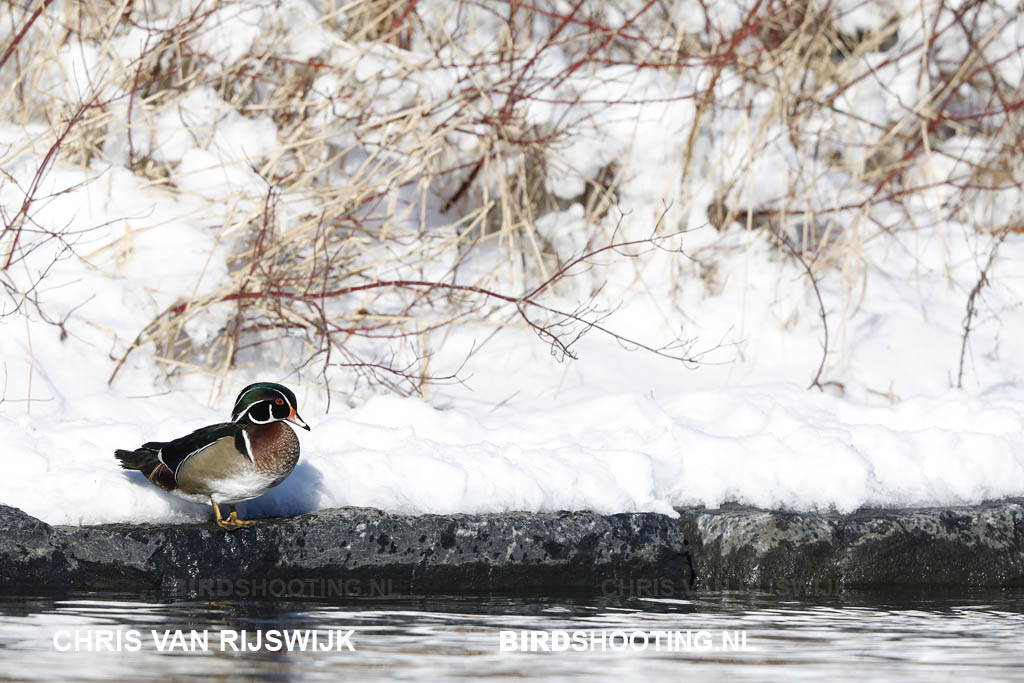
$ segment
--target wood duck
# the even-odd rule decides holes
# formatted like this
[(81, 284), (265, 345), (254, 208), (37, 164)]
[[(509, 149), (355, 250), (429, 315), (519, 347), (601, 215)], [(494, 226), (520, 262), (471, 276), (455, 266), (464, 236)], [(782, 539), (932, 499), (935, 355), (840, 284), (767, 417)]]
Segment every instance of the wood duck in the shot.
[[(147, 442), (134, 451), (117, 449), (114, 454), (124, 469), (141, 471), (153, 484), (188, 501), (211, 503), (218, 526), (229, 529), (254, 522), (238, 519), (235, 503), (258, 497), (280, 483), (292, 472), (299, 458), (299, 440), (288, 422), (307, 430), (311, 429), (296, 412), (296, 398), (292, 391), (279, 384), (262, 382), (246, 386), (237, 397), (230, 422), (203, 427), (185, 436), (166, 442)], [(218, 503), (230, 505), (230, 517), (222, 518)]]

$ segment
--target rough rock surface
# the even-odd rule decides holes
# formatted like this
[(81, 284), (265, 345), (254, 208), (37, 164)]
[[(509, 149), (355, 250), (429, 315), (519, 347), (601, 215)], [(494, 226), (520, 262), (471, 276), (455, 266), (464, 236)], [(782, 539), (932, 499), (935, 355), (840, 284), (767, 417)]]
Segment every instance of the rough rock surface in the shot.
[(681, 531), (673, 519), (650, 512), (602, 516), (588, 512), (405, 516), (358, 508), (331, 509), (285, 519), (269, 519), (228, 533), (213, 524), (155, 525), (116, 524), (87, 527), (51, 527), (14, 508), (0, 506), (0, 587), (44, 589), (153, 589), (183, 597), (318, 597), (339, 595), (438, 594), (600, 594), (612, 586), (667, 577), (681, 586), (690, 583), (690, 565)]
[(65, 584), (71, 578), (71, 562), (69, 558), (69, 549), (64, 535), (41, 521), (24, 513), (18, 509), (0, 504), (0, 589), (12, 584), (21, 585), (26, 584), (43, 588)]
[(718, 510), (680, 509), (680, 524), (693, 555), (699, 589), (754, 588), (779, 592), (803, 592), (849, 586), (1024, 586), (1024, 501), (1016, 500), (961, 507), (894, 510), (883, 509), (863, 510), (849, 515), (777, 512), (730, 506)]
[(16, 509), (0, 505), (0, 590), (62, 591), (88, 589), (157, 590), (172, 597), (324, 597), (362, 595), (444, 594), (563, 595), (567, 594), (669, 596), (695, 589), (753, 588), (782, 593), (830, 592), (846, 586), (1024, 586), (1024, 501), (1014, 500), (967, 507), (899, 510), (864, 510), (849, 515), (768, 511), (734, 506), (678, 509), (679, 520), (648, 512), (604, 516), (586, 512), (406, 516), (359, 508), (331, 509), (287, 519), (270, 519), (229, 533), (212, 524), (154, 525), (117, 524), (88, 527), (52, 527)]

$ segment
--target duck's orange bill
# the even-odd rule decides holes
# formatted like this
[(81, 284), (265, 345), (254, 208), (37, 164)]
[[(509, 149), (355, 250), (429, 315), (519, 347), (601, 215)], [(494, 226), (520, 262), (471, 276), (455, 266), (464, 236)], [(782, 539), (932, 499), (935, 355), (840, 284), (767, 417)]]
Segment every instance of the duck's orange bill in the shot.
[(308, 431), (311, 429), (301, 418), (293, 407), (291, 407), (289, 416), (285, 419), (295, 424)]

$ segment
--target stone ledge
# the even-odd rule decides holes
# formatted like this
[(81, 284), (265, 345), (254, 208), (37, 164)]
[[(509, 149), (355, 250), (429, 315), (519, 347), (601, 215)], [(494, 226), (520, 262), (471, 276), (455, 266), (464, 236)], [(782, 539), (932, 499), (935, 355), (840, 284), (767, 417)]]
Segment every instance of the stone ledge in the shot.
[(697, 589), (753, 588), (785, 592), (817, 587), (932, 586), (1024, 586), (1024, 500), (1008, 500), (977, 505), (942, 508), (865, 509), (849, 514), (794, 513), (730, 506), (715, 510), (681, 507), (679, 523), (689, 543), (699, 578)]
[(44, 590), (157, 590), (175, 597), (320, 597), (338, 595), (478, 594), (531, 595), (602, 594), (616, 586), (667, 578), (679, 587), (691, 584), (690, 564), (681, 530), (672, 518), (652, 513), (602, 515), (586, 512), (406, 516), (361, 508), (336, 508), (284, 519), (269, 519), (229, 532), (212, 524), (118, 524), (78, 527), (48, 525), (14, 508), (0, 505), (0, 588)]
[(227, 533), (213, 524), (116, 524), (84, 527), (50, 526), (15, 508), (0, 505), (0, 590), (68, 591), (79, 590), (157, 591), (172, 598), (321, 597), (368, 595), (582, 595), (668, 597), (692, 590), (753, 589), (783, 593), (830, 593), (844, 587), (927, 586), (1024, 586), (1024, 500), (1009, 500), (973, 506), (895, 510), (875, 509), (848, 514), (794, 513), (724, 505), (721, 509), (678, 508), (679, 520), (655, 513), (600, 515), (591, 512), (465, 514), (408, 516), (361, 508), (330, 509), (291, 518), (260, 520), (258, 524)]

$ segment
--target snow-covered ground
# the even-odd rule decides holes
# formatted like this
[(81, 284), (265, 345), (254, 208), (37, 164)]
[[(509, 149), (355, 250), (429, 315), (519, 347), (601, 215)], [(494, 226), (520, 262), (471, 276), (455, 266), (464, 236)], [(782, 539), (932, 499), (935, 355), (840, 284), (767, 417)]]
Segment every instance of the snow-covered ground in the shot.
[[(824, 333), (814, 290), (804, 268), (746, 213), (794, 193), (804, 202), (792, 211), (858, 202), (871, 190), (856, 173), (839, 172), (748, 111), (705, 121), (689, 171), (682, 160), (696, 114), (694, 100), (677, 96), (705, 86), (706, 72), (666, 75), (611, 65), (598, 72), (578, 71), (528, 108), (525, 119), (549, 123), (572, 115), (557, 104), (563, 91), (584, 92), (602, 104), (589, 108), (548, 163), (548, 189), (569, 204), (538, 216), (533, 227), (563, 262), (616, 227), (629, 239), (648, 234), (660, 217), (683, 252), (655, 250), (639, 258), (607, 259), (556, 286), (546, 301), (569, 311), (592, 296), (613, 311), (604, 326), (653, 347), (679, 336), (691, 340), (701, 362), (687, 365), (635, 349), (593, 329), (576, 345), (578, 360), (556, 360), (545, 342), (521, 325), (462, 324), (430, 332), (431, 371), (440, 376), (461, 366), (460, 381), (431, 385), (426, 399), (352, 385), (350, 369), (332, 367), (330, 401), (319, 370), (285, 343), (232, 369), (185, 366), (171, 376), (151, 345), (121, 356), (148, 324), (182, 298), (215, 296), (227, 279), (250, 212), (259, 214), (265, 187), (251, 167), (277, 154), (280, 129), (269, 117), (240, 115), (212, 88), (194, 88), (173, 101), (130, 143), (176, 173), (173, 189), (129, 168), (125, 107), (110, 112), (103, 147), (84, 163), (68, 157), (48, 167), (30, 225), (65, 234), (65, 242), (25, 233), (37, 249), (0, 273), (5, 289), (0, 321), (0, 500), (52, 523), (201, 520), (210, 509), (175, 499), (118, 466), (112, 450), (175, 437), (227, 418), (237, 390), (253, 380), (280, 381), (294, 389), (311, 432), (301, 433), (302, 461), (286, 483), (239, 508), (243, 516), (283, 515), (341, 505), (373, 506), (406, 513), (589, 509), (610, 513), (732, 501), (770, 507), (850, 511), (862, 506), (948, 505), (1024, 494), (1024, 360), (1015, 343), (1024, 336), (1024, 234), (993, 237), (994, 229), (1021, 223), (1023, 167), (1018, 153), (1004, 189), (956, 195), (947, 181), (988, 153), (977, 137), (951, 136), (906, 171), (928, 187), (899, 207), (880, 201), (865, 212), (837, 211), (838, 247), (814, 267), (828, 322), (828, 352), (818, 388), (808, 389), (821, 361)], [(386, 78), (419, 54), (382, 45), (368, 51), (331, 37), (309, 3), (287, 2), (248, 11), (229, 4), (197, 39), (227, 64), (247, 53), (267, 15), (303, 33), (303, 40), (279, 43), (288, 55), (351, 66), (350, 79)], [(842, 116), (814, 121), (822, 140), (857, 142), (882, 134), (868, 124), (901, 117), (924, 88), (921, 63), (893, 60), (837, 99), (834, 107), (856, 109), (864, 131)], [(128, 62), (147, 44), (130, 31), (101, 44), (69, 42), (55, 48), (51, 74), (32, 85), (57, 101), (74, 99), (110, 65)], [(16, 215), (51, 142), (44, 121), (0, 121), (0, 198), (5, 224)], [(622, 170), (617, 206), (592, 234), (574, 197), (611, 160)], [(1020, 50), (1024, 21), (994, 3), (979, 25), (993, 57)], [(185, 322), (184, 331), (197, 350), (218, 334), (234, 310), (217, 303)], [(960, 388), (956, 388), (968, 298), (998, 244), (975, 306)], [(898, 45), (912, 45), (931, 4), (903, 7)], [(466, 272), (482, 272), (505, 259), (503, 248), (483, 245), (463, 258)], [(875, 3), (854, 2), (843, 20), (870, 29), (887, 21)], [(720, 231), (708, 223), (712, 199), (745, 209)], [(283, 196), (278, 215), (284, 232), (309, 198)], [(457, 221), (459, 205), (442, 216), (437, 199), (412, 220)], [(998, 61), (1001, 78), (1021, 80), (1020, 55)], [(750, 87), (722, 73), (722, 96)], [(750, 107), (771, 109), (764, 92), (749, 92)], [(515, 274), (496, 280), (507, 292), (523, 286)], [(364, 172), (357, 157), (334, 180)], [(675, 8), (685, 25), (695, 8), (682, 1)], [(443, 72), (421, 87), (450, 89)], [(424, 271), (402, 271), (399, 259), (393, 277), (419, 279)], [(558, 51), (548, 51), (549, 69), (565, 69)], [(7, 257), (13, 229), (0, 236), (0, 256)], [(322, 91), (342, 86), (321, 75)], [(387, 354), (388, 340), (377, 340), (378, 356)], [(439, 13), (442, 0), (417, 10)]]

